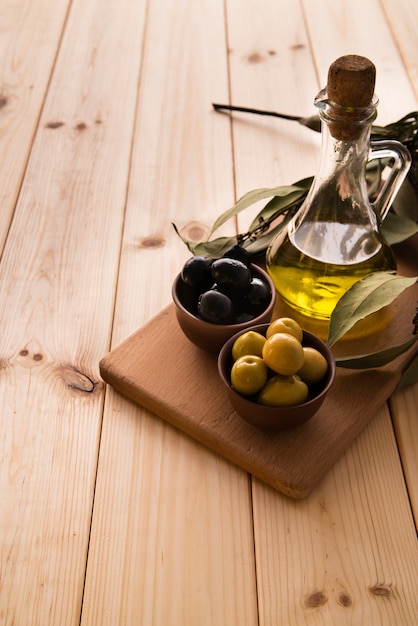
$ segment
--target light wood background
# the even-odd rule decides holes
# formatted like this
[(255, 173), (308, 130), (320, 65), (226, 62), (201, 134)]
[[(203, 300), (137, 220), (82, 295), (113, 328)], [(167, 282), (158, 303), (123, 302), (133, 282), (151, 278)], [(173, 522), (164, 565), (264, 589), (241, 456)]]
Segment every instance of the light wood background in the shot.
[(329, 64), (343, 53), (365, 54), (376, 63), (380, 124), (391, 122), (418, 107), (418, 5), (412, 0), (86, 0), (9, 0), (0, 3), (0, 490), (0, 626), (196, 626), (255, 626), (346, 625), (413, 626), (418, 614), (418, 452), (417, 385), (396, 393), (307, 500), (297, 502), (286, 498), (111, 390), (99, 379), (99, 359), (170, 302), (171, 281), (189, 254), (170, 226), (173, 221), (187, 234), (203, 237), (215, 218), (250, 188), (287, 184), (315, 172), (320, 137), (296, 124), (272, 119), (222, 115), (212, 111), (211, 102), (225, 102), (306, 115), (313, 114), (313, 97), (324, 84)]

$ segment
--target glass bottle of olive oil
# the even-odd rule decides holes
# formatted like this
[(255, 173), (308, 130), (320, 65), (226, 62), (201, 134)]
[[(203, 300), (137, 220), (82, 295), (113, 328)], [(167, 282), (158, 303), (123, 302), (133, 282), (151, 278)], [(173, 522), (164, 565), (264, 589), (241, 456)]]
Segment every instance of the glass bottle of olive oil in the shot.
[[(391, 249), (380, 232), (380, 226), (409, 169), (411, 160), (408, 150), (398, 141), (381, 141), (370, 144), (371, 127), (376, 115), (377, 99), (374, 94), (375, 68), (369, 59), (352, 55), (339, 58), (330, 66), (327, 88), (321, 91), (315, 100), (322, 123), (322, 145), (319, 169), (305, 201), (286, 229), (275, 238), (267, 250), (266, 265), (278, 292), (289, 305), (307, 316), (328, 320), (341, 296), (356, 282), (372, 272), (397, 269)], [(392, 164), (386, 181), (373, 204), (369, 199), (366, 177), (366, 165), (370, 159), (382, 159)]]

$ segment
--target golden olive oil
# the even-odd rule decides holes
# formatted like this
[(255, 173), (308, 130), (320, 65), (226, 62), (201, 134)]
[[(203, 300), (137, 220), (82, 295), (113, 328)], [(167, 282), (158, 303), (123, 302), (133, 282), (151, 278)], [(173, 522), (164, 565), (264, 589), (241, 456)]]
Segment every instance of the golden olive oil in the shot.
[(305, 315), (320, 319), (328, 320), (340, 297), (356, 282), (362, 279), (369, 273), (379, 271), (392, 271), (397, 268), (390, 248), (382, 242), (375, 246), (376, 251), (370, 256), (365, 255), (363, 261), (349, 264), (345, 256), (345, 263), (339, 262), (334, 249), (334, 255), (328, 250), (325, 256), (329, 258), (335, 258), (333, 262), (326, 262), (302, 252), (286, 234), (281, 244), (269, 249), (266, 260), (267, 269), (279, 293), (288, 305)]

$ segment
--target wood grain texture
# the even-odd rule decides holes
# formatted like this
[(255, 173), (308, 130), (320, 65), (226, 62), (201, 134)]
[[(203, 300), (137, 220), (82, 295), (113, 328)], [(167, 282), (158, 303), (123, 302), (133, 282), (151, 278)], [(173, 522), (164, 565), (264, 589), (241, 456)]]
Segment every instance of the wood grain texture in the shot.
[[(256, 585), (250, 490), (247, 473), (209, 451), (109, 388), (106, 397), (82, 620), (83, 626), (140, 624), (173, 625), (257, 624)], [(176, 0), (150, 3), (140, 87), (112, 344), (116, 346), (170, 302), (172, 280), (190, 254), (171, 228), (172, 220), (189, 236), (203, 235), (220, 212), (234, 203), (233, 170), (229, 119), (211, 111), (211, 101), (228, 98), (223, 2), (210, 0), (197, 3)], [(169, 365), (162, 356), (156, 377), (164, 385)]]
[[(293, 3), (291, 12), (284, 2), (242, 2), (238, 0), (228, 0), (227, 4), (229, 57), (232, 104), (305, 116), (314, 114), (312, 103), (318, 89), (314, 66), (300, 3)], [(320, 142), (320, 135), (295, 122), (253, 115), (234, 113), (232, 117), (233, 125), (235, 177), (238, 197), (255, 188), (290, 184), (313, 174), (317, 166)], [(238, 217), (238, 232), (245, 232), (254, 214), (250, 209)], [(280, 37), (275, 27), (280, 23)]]
[(69, 0), (58, 0), (52, 4), (47, 0), (16, 0), (12, 2), (2, 2), (0, 8), (0, 136), (0, 187), (1, 191), (0, 249), (2, 251), (19, 192), (37, 125), (55, 60), (69, 5)]
[[(416, 99), (418, 99), (418, 63), (415, 49), (415, 45), (418, 35), (418, 5), (412, 0), (401, 0), (397, 3), (392, 0), (382, 0), (382, 7), (394, 40), (396, 44), (410, 80), (413, 91), (414, 90)], [(396, 95), (402, 103), (403, 97), (399, 91)]]
[[(418, 489), (416, 478), (418, 474), (417, 445), (418, 439), (417, 400), (417, 386), (412, 386), (396, 393), (390, 404), (398, 442), (410, 498), (414, 513), (416, 526), (418, 527)], [(388, 0), (384, 0), (382, 4), (390, 28), (398, 47), (401, 57), (415, 94), (415, 101), (410, 109), (407, 108), (410, 102), (404, 103), (403, 92), (395, 92), (395, 96), (405, 107), (405, 113), (417, 109), (418, 97), (418, 65), (415, 47), (418, 35), (418, 6), (414, 1), (403, 0), (399, 3), (395, 3)]]
[[(1, 494), (0, 533), (2, 540), (1, 569), (2, 624), (79, 624), (95, 482), (103, 403), (103, 385), (98, 376), (98, 360), (109, 339), (126, 191), (141, 42), (141, 8), (137, 3), (101, 2), (73, 2), (34, 142), (16, 210), (1, 262), (0, 279), (1, 309), (0, 431), (1, 451), (0, 480)], [(43, 44), (38, 60), (46, 76), (51, 70)], [(50, 40), (56, 48), (60, 34), (58, 29)], [(47, 7), (55, 13), (48, 2), (38, 16), (41, 23)], [(26, 52), (28, 61), (35, 53), (31, 47)]]
[(272, 490), (254, 482), (254, 518), (256, 549), (259, 577), (259, 593), (260, 613), (265, 624), (307, 625), (336, 624), (347, 626), (354, 624), (413, 624), (417, 613), (418, 601), (416, 584), (418, 569), (415, 527), (411, 516), (404, 513), (409, 510), (408, 497), (400, 475), (400, 464), (387, 409), (383, 407), (310, 497), (288, 506), (288, 499), (277, 497)]
[[(416, 95), (404, 67), (397, 43), (392, 37), (391, 24), (382, 10), (382, 6), (379, 0), (372, 0), (363, 4), (357, 0), (349, 0), (345, 3), (334, 3), (330, 0), (303, 0), (304, 13), (308, 29), (315, 65), (317, 69), (320, 88), (325, 87), (329, 65), (337, 58), (345, 54), (359, 54), (370, 58), (377, 67), (376, 90), (379, 100), (377, 123), (383, 125), (394, 121), (416, 108)], [(392, 2), (392, 13), (398, 10), (399, 5)]]
[(418, 520), (418, 488), (416, 482), (416, 477), (418, 474), (418, 448), (416, 444), (418, 435), (418, 421), (417, 417), (418, 411), (418, 385), (413, 385), (404, 388), (396, 392), (392, 397), (390, 401), (390, 406), (393, 418), (403, 469), (408, 487), (408, 491), (414, 513), (415, 520)]

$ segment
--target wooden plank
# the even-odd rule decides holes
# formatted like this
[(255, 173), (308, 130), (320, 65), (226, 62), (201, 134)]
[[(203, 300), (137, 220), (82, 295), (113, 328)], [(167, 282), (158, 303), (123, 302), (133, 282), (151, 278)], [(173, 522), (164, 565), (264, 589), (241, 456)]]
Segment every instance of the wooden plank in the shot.
[(240, 623), (253, 626), (257, 624), (251, 508), (249, 504), (249, 486), (246, 474), (162, 422), (114, 392), (109, 392), (100, 457), (99, 472), (84, 600), (82, 624), (124, 625), (139, 624), (198, 623), (203, 625)]
[[(418, 526), (418, 486), (416, 478), (418, 474), (418, 459), (417, 455), (418, 445), (418, 423), (416, 418), (418, 401), (417, 395), (418, 391), (418, 386), (414, 385), (395, 394), (390, 404), (392, 412), (398, 443), (412, 507), (414, 512), (416, 525)], [(418, 65), (416, 55), (416, 43), (418, 36), (418, 4), (412, 0), (402, 0), (398, 3), (384, 0), (382, 4), (391, 30), (393, 34), (416, 97), (416, 101), (410, 110), (416, 110), (418, 102)], [(397, 93), (398, 99), (403, 103), (403, 94)], [(409, 112), (409, 108), (405, 113)]]
[[(375, 64), (377, 69), (376, 82), (376, 90), (379, 100), (377, 123), (386, 124), (394, 121), (416, 108), (416, 96), (403, 66), (398, 47), (393, 39), (389, 24), (378, 0), (370, 0), (366, 3), (356, 0), (349, 0), (345, 5), (327, 0), (323, 2), (317, 0), (304, 0), (303, 4), (315, 61), (319, 78), (319, 87), (325, 87), (329, 65), (338, 57), (345, 54), (359, 54), (370, 58)], [(393, 2), (392, 11), (398, 11), (398, 4)]]
[[(300, 502), (290, 502), (259, 481), (253, 481), (253, 491), (260, 619), (264, 626), (299, 624), (350, 624), (355, 623), (404, 624), (409, 626), (417, 612), (416, 590), (410, 582), (417, 579), (417, 553), (416, 536), (389, 414), (384, 409), (355, 442), (319, 487), (307, 499)], [(246, 57), (244, 51), (257, 50), (266, 40), (269, 50), (272, 41), (307, 58), (309, 62), (294, 75), (294, 89), (300, 90), (306, 82), (310, 92), (306, 96), (306, 110), (297, 109), (297, 114), (308, 115), (314, 113), (313, 98), (326, 81), (329, 64), (340, 55), (350, 53), (365, 54), (376, 63), (378, 72), (379, 122), (388, 123), (416, 107), (415, 96), (404, 70), (385, 18), (377, 2), (344, 1), (339, 3), (315, 0), (301, 3), (303, 10), (298, 31), (288, 28), (275, 39), (277, 22), (288, 19), (287, 2), (266, 3), (271, 9), (266, 20), (263, 15), (264, 5), (229, 0), (228, 24), (252, 24), (241, 38), (239, 27), (235, 39), (228, 40), (238, 59)], [(251, 153), (240, 159), (241, 151), (236, 148), (236, 179), (245, 183), (239, 194), (247, 191), (245, 180), (255, 187), (292, 182), (297, 178), (297, 166), (289, 156), (292, 147), (282, 153), (273, 150), (266, 120), (256, 140), (251, 122), (246, 123), (258, 158), (253, 160)], [(293, 93), (281, 89), (280, 77), (266, 69), (271, 60), (270, 56), (258, 68), (257, 74), (244, 62), (231, 64), (231, 80), (235, 102), (246, 105), (246, 95), (254, 92), (263, 94), (263, 100), (249, 103), (260, 108), (280, 109), (274, 104), (280, 99), (280, 107), (283, 112), (294, 112)], [(309, 153), (306, 162), (301, 150), (299, 159), (302, 176), (315, 173)], [(306, 146), (305, 133), (293, 138), (297, 151)], [(261, 72), (265, 85), (263, 89), (257, 82)], [(279, 123), (272, 120), (268, 128), (275, 129)], [(262, 170), (255, 162), (262, 158)], [(290, 39), (281, 39), (287, 32)]]
[[(165, 625), (170, 624), (239, 624), (255, 626), (257, 622), (252, 514), (247, 474), (109, 389), (106, 395), (97, 484), (82, 619), (83, 626), (142, 624)], [(132, 159), (132, 163), (112, 345), (116, 345), (171, 301), (171, 282), (190, 253), (174, 234), (170, 222), (174, 220), (185, 233), (206, 233), (215, 217), (234, 202), (232, 162), (229, 119), (211, 111), (211, 101), (228, 97), (223, 1), (205, 0), (195, 4), (184, 0), (165, 1), (164, 8), (158, 0), (150, 2)], [(163, 357), (158, 375), (164, 380), (167, 374)]]
[[(381, 4), (383, 9), (389, 26), (403, 62), (405, 65), (412, 87), (418, 100), (418, 64), (416, 52), (416, 42), (418, 38), (418, 6), (415, 0), (400, 0), (397, 3), (392, 0), (382, 0)], [(397, 92), (398, 99), (402, 102), (403, 98), (402, 92)], [(406, 113), (410, 112), (407, 109)]]
[(58, 0), (52, 3), (47, 0), (16, 0), (12, 2), (2, 2), (0, 8), (0, 138), (0, 187), (1, 191), (0, 250), (3, 248), (21, 185), (40, 113), (42, 108), (57, 50), (65, 23), (69, 0)]
[[(227, 5), (230, 60), (231, 104), (239, 105), (303, 116), (314, 115), (313, 100), (317, 90), (315, 70), (299, 3), (293, 3), (290, 11), (285, 2), (242, 2), (238, 0), (228, 0)], [(252, 188), (287, 185), (314, 174), (317, 166), (320, 142), (320, 135), (295, 122), (241, 113), (233, 113), (234, 156), (237, 197), (241, 196)], [(248, 209), (238, 220), (239, 232), (245, 232), (255, 212)], [(240, 11), (243, 17), (239, 19)]]
[(104, 0), (81, 0), (73, 2), (32, 150), (24, 182), (0, 268), (0, 298), (9, 305), (1, 307), (1, 387), (0, 435), (2, 462), (0, 466), (2, 560), (1, 564), (2, 610), (8, 624), (79, 625), (85, 572), (103, 405), (103, 386), (98, 375), (98, 361), (109, 343), (124, 212), (145, 6), (134, 1)]
[(417, 482), (418, 470), (418, 422), (417, 417), (418, 395), (418, 383), (404, 388), (398, 391), (391, 399), (390, 405), (392, 413), (403, 469), (408, 487), (408, 491), (417, 526), (418, 526), (418, 486)]
[(338, 464), (338, 468), (329, 474), (311, 497), (288, 506), (288, 502), (258, 483), (254, 482), (254, 522), (260, 594), (260, 624), (271, 625), (279, 623), (288, 626), (295, 624), (351, 626), (355, 624), (414, 624), (418, 610), (417, 581), (418, 568), (415, 530), (405, 490), (393, 474), (399, 475), (400, 467), (388, 412), (383, 408)]

